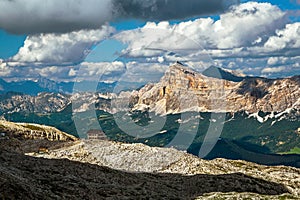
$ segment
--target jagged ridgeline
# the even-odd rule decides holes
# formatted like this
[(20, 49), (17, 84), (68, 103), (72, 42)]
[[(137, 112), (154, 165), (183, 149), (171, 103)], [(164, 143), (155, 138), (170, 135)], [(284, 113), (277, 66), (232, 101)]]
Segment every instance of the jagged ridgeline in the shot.
[[(199, 124), (190, 126), (191, 131), (196, 133), (193, 143), (186, 149), (197, 156), (209, 126), (214, 120), (211, 113), (218, 112), (226, 112), (224, 127), (218, 143), (210, 154), (206, 158), (210, 159), (219, 157), (248, 160), (264, 164), (275, 165), (280, 164), (296, 166), (300, 165), (299, 156), (295, 155), (300, 153), (299, 113), (300, 103), (300, 76), (282, 79), (268, 79), (256, 77), (245, 77), (215, 67), (211, 67), (201, 74), (180, 64), (176, 63), (170, 67), (158, 83), (146, 85), (137, 91), (125, 92), (117, 96), (117, 94), (83, 93), (70, 95), (51, 93), (44, 93), (34, 96), (10, 93), (2, 96), (0, 107), (0, 111), (7, 120), (39, 123), (54, 126), (61, 130), (77, 136), (78, 132), (84, 132), (88, 130), (76, 130), (71, 112), (86, 113), (79, 116), (87, 116), (80, 119), (83, 124), (89, 125), (94, 119), (88, 118), (90, 110), (96, 107), (97, 119), (105, 133), (111, 140), (127, 142), (141, 142), (153, 146), (165, 146), (175, 137), (180, 126), (184, 124), (188, 125), (189, 120), (181, 120), (182, 113), (200, 113)], [(143, 126), (147, 129), (147, 125), (154, 123), (161, 118), (151, 119), (149, 113), (154, 113), (159, 115), (166, 116), (166, 123), (162, 129), (154, 132), (152, 137), (143, 138), (144, 131), (133, 129), (126, 132), (120, 129), (116, 123), (114, 115), (116, 111), (111, 108), (111, 100), (117, 97), (131, 99), (129, 112), (122, 110), (117, 111), (125, 123)], [(213, 91), (221, 89), (224, 95), (214, 100), (226, 104), (222, 109), (211, 106), (211, 102)], [(186, 98), (184, 110), (179, 100), (181, 95), (187, 97), (192, 94), (193, 98)], [(77, 102), (77, 107), (72, 110), (72, 100)]]

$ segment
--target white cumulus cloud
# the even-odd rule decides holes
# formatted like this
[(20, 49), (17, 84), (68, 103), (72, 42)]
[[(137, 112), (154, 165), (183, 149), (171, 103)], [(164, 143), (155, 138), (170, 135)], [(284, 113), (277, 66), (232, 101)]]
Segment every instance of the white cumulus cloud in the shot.
[[(149, 22), (144, 27), (134, 30), (126, 31), (115, 37), (129, 46), (127, 51), (131, 51), (131, 56), (153, 56), (154, 52), (153, 49), (173, 50), (177, 50), (181, 49), (187, 51), (187, 50), (212, 49), (216, 49), (222, 53), (221, 49), (228, 49), (253, 46), (266, 41), (270, 36), (275, 34), (276, 30), (283, 28), (286, 22), (286, 14), (276, 6), (266, 3), (247, 2), (249, 3), (242, 4), (233, 8), (230, 12), (220, 15), (220, 19), (215, 21), (211, 18), (202, 18), (191, 21), (179, 23), (180, 24), (171, 25), (167, 22), (153, 23)], [(152, 55), (147, 50), (147, 48), (152, 48)], [(141, 48), (144, 51), (134, 51)], [(162, 53), (157, 50), (157, 54)]]
[(264, 46), (268, 49), (272, 51), (277, 51), (287, 49), (291, 49), (300, 48), (300, 23), (298, 22), (299, 23), (287, 24), (285, 28), (286, 29), (279, 30), (276, 32), (276, 36), (274, 36), (270, 37), (268, 41), (266, 42)]
[(27, 37), (24, 43), (24, 46), (20, 48), (18, 53), (11, 59), (12, 61), (28, 63), (45, 64), (54, 64), (61, 65), (65, 63), (74, 63), (82, 61), (88, 53), (91, 47), (107, 37), (114, 32), (113, 28), (109, 26), (104, 26), (100, 29), (94, 30), (83, 30), (71, 32), (70, 33), (58, 34), (53, 33), (49, 34), (43, 34), (31, 35)]

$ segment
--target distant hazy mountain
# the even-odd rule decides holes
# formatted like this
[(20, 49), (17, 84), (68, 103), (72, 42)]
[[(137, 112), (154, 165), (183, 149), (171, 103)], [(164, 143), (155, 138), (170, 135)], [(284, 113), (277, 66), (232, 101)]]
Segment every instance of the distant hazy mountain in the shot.
[(244, 80), (249, 77), (243, 76), (239, 76), (239, 74), (234, 74), (233, 72), (227, 71), (223, 69), (217, 67), (211, 66), (201, 73), (204, 75), (204, 76), (216, 78), (221, 78), (225, 80), (236, 82), (240, 82)]
[[(82, 92), (98, 92), (102, 93), (113, 92), (114, 89), (116, 85), (116, 82), (111, 83), (97, 82), (97, 83), (90, 81), (84, 81), (78, 84), (77, 82), (76, 86), (75, 91), (73, 91), (74, 89), (74, 82), (57, 82), (44, 78), (40, 78), (35, 81), (27, 81), (7, 82), (1, 78), (0, 81), (0, 93), (14, 92), (21, 93), (34, 96), (38, 95), (39, 93), (46, 92), (62, 93), (69, 94), (73, 92), (77, 92), (79, 91)], [(97, 87), (96, 91), (91, 86), (95, 85), (96, 83)], [(128, 86), (127, 89), (129, 88)]]
[(110, 112), (110, 103), (112, 96), (111, 94), (104, 95), (99, 93), (88, 93), (90, 92), (82, 93), (78, 93), (71, 95), (60, 93), (39, 93), (38, 95), (34, 96), (13, 92), (9, 92), (4, 94), (0, 94), (0, 114), (15, 113), (48, 113), (61, 112), (73, 103), (74, 112), (83, 112), (87, 110), (94, 109), (93, 105), (98, 110), (104, 110)]
[(72, 93), (73, 83), (59, 83), (49, 80), (45, 78), (40, 78), (35, 81), (31, 81), (31, 80), (27, 81), (9, 82), (7, 82), (2, 79), (0, 79), (0, 91), (3, 95), (3, 93), (12, 92), (16, 92), (31, 95), (37, 95), (38, 93), (45, 92), (57, 92)]
[(8, 92), (10, 93), (1, 94), (0, 97), (0, 114), (7, 113), (23, 112), (30, 113), (46, 113), (57, 112), (61, 111), (67, 107), (71, 102), (70, 96), (68, 95), (57, 93), (40, 93), (36, 96), (25, 95), (25, 94), (13, 92)]

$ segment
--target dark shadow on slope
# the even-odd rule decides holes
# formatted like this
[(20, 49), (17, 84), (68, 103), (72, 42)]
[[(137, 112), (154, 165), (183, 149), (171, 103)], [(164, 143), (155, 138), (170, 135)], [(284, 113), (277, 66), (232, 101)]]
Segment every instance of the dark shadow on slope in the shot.
[[(255, 100), (260, 99), (264, 97), (268, 94), (268, 89), (274, 82), (274, 80), (262, 78), (256, 78), (252, 77), (244, 80), (238, 90), (237, 93), (241, 95), (245, 95), (247, 94), (254, 98)], [(260, 84), (259, 82), (263, 82), (265, 84)]]
[(129, 173), (95, 165), (87, 164), (66, 160), (51, 160), (39, 158), (35, 158), (0, 150), (0, 199), (20, 199), (24, 200), (29, 199), (102, 199), (110, 198), (117, 199), (134, 199), (141, 198), (146, 199), (150, 198), (155, 199), (192, 199), (205, 193), (218, 192), (248, 192), (269, 195), (278, 195), (290, 192), (284, 185), (255, 178), (240, 173), (221, 175), (203, 175), (185, 176), (176, 174)]

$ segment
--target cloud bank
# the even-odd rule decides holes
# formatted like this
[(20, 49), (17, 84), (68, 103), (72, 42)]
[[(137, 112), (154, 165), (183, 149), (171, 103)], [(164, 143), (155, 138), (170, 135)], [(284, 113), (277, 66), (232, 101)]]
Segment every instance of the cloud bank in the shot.
[(232, 5), (238, 3), (238, 0), (163, 0), (62, 0), (64, 1), (50, 0), (0, 0), (0, 28), (13, 33), (21, 34), (44, 33), (57, 33), (70, 32), (83, 29), (97, 29), (106, 23), (110, 21), (128, 18), (135, 18), (147, 20), (158, 20), (179, 19), (207, 14), (222, 12)]
[[(144, 27), (133, 30), (125, 31), (117, 35), (116, 38), (124, 43), (128, 44), (128, 51), (131, 56), (149, 56), (149, 51), (133, 51), (136, 49), (142, 49), (149, 48), (153, 49), (174, 50), (181, 48), (186, 50), (216, 50), (215, 53), (226, 53), (226, 49), (240, 48), (258, 46), (269, 40), (273, 46), (285, 38), (276, 38), (272, 39), (269, 37), (275, 35), (277, 30), (284, 28), (287, 21), (286, 14), (276, 6), (274, 6), (269, 3), (262, 3), (250, 2), (234, 7), (231, 11), (221, 15), (219, 20), (215, 20), (211, 18), (200, 18), (193, 21), (183, 22), (171, 26), (168, 22), (161, 22), (157, 24), (152, 22), (147, 23)], [(289, 40), (296, 31), (294, 26), (288, 26), (289, 30), (283, 32), (278, 31), (279, 35), (286, 35)], [(162, 53), (157, 51), (158, 54)], [(291, 35), (286, 34), (291, 33)]]
[(183, 22), (173, 25), (168, 22), (159, 22), (161, 23), (148, 22), (144, 27), (133, 30), (125, 31), (115, 36), (115, 38), (127, 44), (128, 48), (123, 51), (127, 57), (136, 59), (145, 58), (149, 62), (163, 61), (164, 64), (178, 60), (192, 62), (192, 66), (197, 66), (199, 61), (209, 55), (216, 66), (240, 71), (248, 75), (274, 77), (290, 76), (288, 75), (300, 73), (299, 61), (300, 37), (300, 22), (291, 23), (287, 17), (287, 13), (283, 11), (276, 6), (269, 3), (248, 2), (232, 8), (230, 11), (220, 15), (220, 18), (216, 20), (211, 18), (201, 18), (191, 21)]
[(54, 0), (42, 0), (44, 1), (36, 0), (0, 0), (0, 28), (1, 28), (9, 32), (20, 34), (40, 33), (49, 32), (69, 32), (82, 29), (95, 29), (100, 27), (112, 18), (112, 7), (111, 0), (64, 0), (60, 1)]

